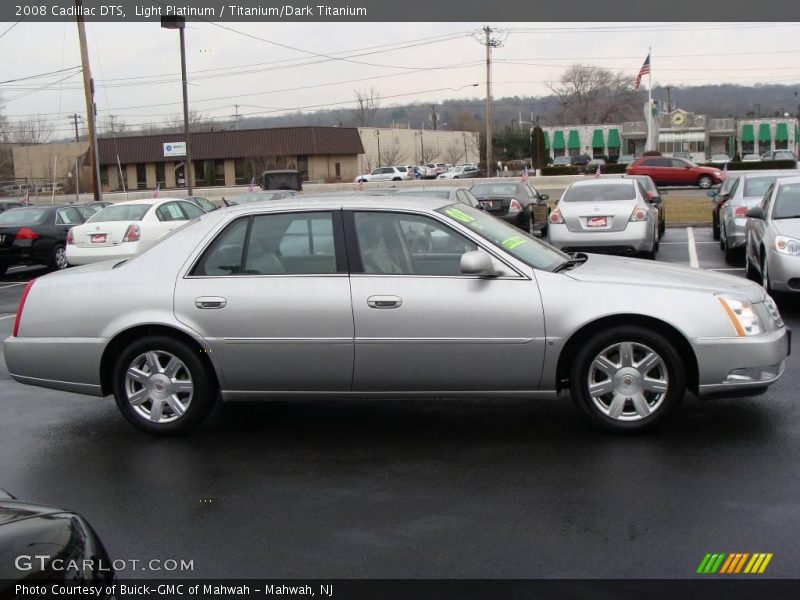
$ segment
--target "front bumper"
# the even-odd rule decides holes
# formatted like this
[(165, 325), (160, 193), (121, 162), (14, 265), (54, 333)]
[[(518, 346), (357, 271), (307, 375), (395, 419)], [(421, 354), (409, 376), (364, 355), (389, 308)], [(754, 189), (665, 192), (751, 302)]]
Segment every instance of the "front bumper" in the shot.
[(605, 249), (616, 252), (643, 252), (652, 250), (654, 242), (653, 226), (649, 221), (627, 223), (626, 229), (619, 231), (569, 231), (566, 224), (548, 224), (548, 243), (562, 250), (585, 249)]
[(770, 284), (773, 290), (787, 292), (800, 292), (800, 256), (795, 256), (782, 254), (771, 248), (767, 253), (768, 269)]
[(765, 388), (780, 379), (785, 369), (785, 360), (790, 351), (790, 340), (791, 334), (787, 328), (783, 327), (777, 330), (751, 337), (703, 338), (692, 340), (697, 357), (699, 381), (698, 391), (701, 396), (728, 392), (735, 394), (749, 390), (759, 394)]

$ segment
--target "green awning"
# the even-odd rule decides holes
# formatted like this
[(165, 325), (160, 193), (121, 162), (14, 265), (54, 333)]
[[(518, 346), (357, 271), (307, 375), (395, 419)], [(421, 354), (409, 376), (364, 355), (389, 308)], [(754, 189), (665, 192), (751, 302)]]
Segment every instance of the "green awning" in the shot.
[(754, 142), (754, 129), (752, 124), (744, 124), (742, 129), (742, 133), (741, 142)]
[(569, 150), (576, 149), (580, 150), (580, 141), (579, 132), (576, 130), (570, 130), (568, 138), (568, 146)]
[(565, 143), (563, 131), (554, 131), (553, 142), (553, 150), (563, 150), (565, 147)]
[(547, 131), (543, 131), (544, 141), (546, 151), (551, 149), (550, 143), (549, 134)]
[(603, 131), (599, 129), (595, 129), (593, 133), (592, 140), (592, 149), (596, 148), (601, 149), (605, 147), (605, 144), (603, 135)]
[(776, 141), (788, 141), (789, 137), (788, 131), (788, 127), (786, 123), (778, 123), (776, 129), (776, 133), (775, 137)]
[(770, 127), (768, 123), (761, 123), (759, 127), (759, 142), (764, 142), (769, 143), (771, 140), (771, 136)]
[(614, 128), (609, 130), (608, 141), (608, 148), (617, 148), (621, 147), (620, 135), (618, 129)]

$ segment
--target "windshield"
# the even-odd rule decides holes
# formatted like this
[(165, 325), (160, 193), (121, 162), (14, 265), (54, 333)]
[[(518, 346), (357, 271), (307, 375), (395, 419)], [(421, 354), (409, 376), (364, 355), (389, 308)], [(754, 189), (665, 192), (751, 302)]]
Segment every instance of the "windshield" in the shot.
[(586, 202), (607, 201), (632, 200), (636, 198), (635, 187), (631, 182), (627, 184), (603, 184), (571, 186), (565, 193), (562, 199), (565, 202)]
[(493, 245), (528, 265), (536, 269), (552, 271), (570, 258), (567, 254), (561, 252), (521, 230), (476, 208), (459, 203), (450, 205), (437, 209), (439, 213), (466, 227)]
[(89, 218), (87, 222), (97, 223), (98, 222), (128, 221), (140, 221), (151, 207), (151, 204), (133, 204), (129, 205), (115, 205), (109, 206), (99, 211)]
[(780, 186), (776, 199), (772, 215), (772, 219), (779, 219), (800, 218), (800, 184), (789, 184)]
[(48, 209), (44, 208), (17, 208), (3, 212), (0, 216), (0, 225), (9, 226), (21, 225), (20, 226), (41, 224), (45, 218)]
[(470, 191), (476, 196), (481, 196), (485, 197), (490, 196), (514, 196), (519, 194), (517, 184), (497, 183), (490, 183), (486, 184), (477, 184), (472, 187)]
[(776, 174), (771, 176), (767, 176), (750, 178), (746, 178), (744, 188), (743, 195), (746, 197), (758, 196), (763, 197), (769, 187), (774, 183), (778, 176)]

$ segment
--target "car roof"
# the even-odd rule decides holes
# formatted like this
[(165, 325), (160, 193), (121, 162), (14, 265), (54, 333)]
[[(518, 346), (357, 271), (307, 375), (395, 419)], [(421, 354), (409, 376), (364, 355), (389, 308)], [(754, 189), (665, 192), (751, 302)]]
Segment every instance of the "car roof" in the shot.
[(393, 201), (390, 206), (386, 201), (386, 196), (376, 195), (343, 195), (339, 196), (327, 195), (305, 195), (262, 203), (255, 203), (228, 207), (221, 211), (214, 211), (205, 216), (210, 216), (216, 213), (245, 215), (256, 212), (278, 212), (288, 210), (306, 210), (371, 209), (384, 210), (398, 209), (403, 210), (407, 209), (416, 210), (423, 208), (434, 210), (454, 203), (448, 199), (412, 196), (407, 198), (400, 196), (392, 196)]
[(147, 199), (142, 199), (130, 200), (116, 203), (112, 206), (129, 205), (135, 205), (140, 204), (153, 205), (166, 202), (180, 200), (185, 200), (185, 198), (145, 198)]
[(762, 170), (755, 172), (749, 173), (745, 173), (739, 176), (749, 179), (750, 178), (766, 177), (769, 176), (782, 175), (785, 177), (800, 176), (800, 170), (794, 169), (776, 169), (774, 170)]
[(607, 178), (605, 179), (593, 178), (590, 180), (584, 180), (573, 182), (571, 186), (579, 187), (588, 186), (598, 186), (611, 185), (623, 183), (629, 185), (634, 185), (634, 182), (632, 178)]

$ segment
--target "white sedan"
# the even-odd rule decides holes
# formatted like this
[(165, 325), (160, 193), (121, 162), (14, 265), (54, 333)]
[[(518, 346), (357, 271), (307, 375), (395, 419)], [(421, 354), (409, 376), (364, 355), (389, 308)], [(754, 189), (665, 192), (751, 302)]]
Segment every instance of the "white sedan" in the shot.
[(67, 262), (71, 265), (83, 265), (108, 260), (128, 258), (134, 256), (170, 232), (192, 219), (205, 214), (203, 210), (194, 204), (182, 199), (164, 198), (127, 201), (109, 206), (93, 215), (86, 223), (72, 228), (68, 233), (66, 249)]

